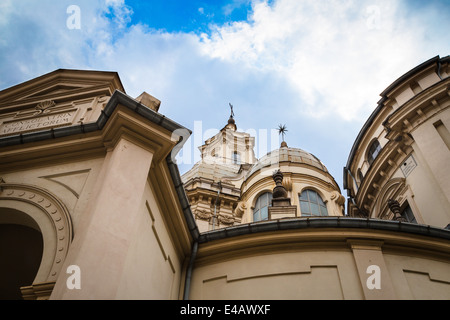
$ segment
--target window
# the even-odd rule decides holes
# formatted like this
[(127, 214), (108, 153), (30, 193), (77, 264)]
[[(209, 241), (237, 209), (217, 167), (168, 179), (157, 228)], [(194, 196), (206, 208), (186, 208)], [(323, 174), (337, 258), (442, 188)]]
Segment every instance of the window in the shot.
[(253, 220), (254, 222), (268, 220), (269, 215), (268, 214), (268, 209), (271, 205), (272, 197), (272, 193), (268, 192), (263, 194), (257, 199), (253, 212)]
[(240, 154), (239, 153), (235, 151), (232, 156), (233, 164), (241, 164), (240, 158)]
[(416, 218), (415, 218), (413, 213), (412, 210), (408, 204), (405, 209), (402, 211), (401, 216), (406, 219), (407, 222), (412, 223), (413, 223), (417, 224)]
[(316, 191), (310, 190), (304, 190), (299, 197), (300, 203), (300, 210), (302, 216), (328, 216), (328, 212), (325, 204), (320, 196)]
[(380, 152), (381, 150), (381, 146), (380, 144), (376, 139), (371, 145), (368, 152), (368, 161), (370, 165), (372, 164)]

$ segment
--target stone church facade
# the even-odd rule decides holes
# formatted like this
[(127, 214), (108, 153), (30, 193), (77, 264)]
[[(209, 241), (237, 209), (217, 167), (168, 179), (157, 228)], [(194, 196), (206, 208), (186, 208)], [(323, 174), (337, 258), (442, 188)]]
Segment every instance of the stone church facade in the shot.
[(0, 270), (2, 299), (165, 299), (169, 300), (250, 299), (298, 300), (321, 299), (353, 300), (376, 299), (450, 299), (450, 175), (450, 76), (449, 57), (435, 57), (414, 68), (391, 84), (382, 94), (377, 107), (357, 136), (344, 169), (344, 187), (347, 199), (326, 167), (316, 156), (283, 140), (280, 146), (259, 159), (254, 156), (254, 136), (238, 131), (233, 113), (220, 131), (200, 145), (201, 160), (181, 176), (174, 158), (191, 131), (159, 113), (160, 101), (145, 92), (135, 99), (126, 94), (118, 75), (114, 72), (58, 70), (0, 92), (0, 252), (3, 263)]

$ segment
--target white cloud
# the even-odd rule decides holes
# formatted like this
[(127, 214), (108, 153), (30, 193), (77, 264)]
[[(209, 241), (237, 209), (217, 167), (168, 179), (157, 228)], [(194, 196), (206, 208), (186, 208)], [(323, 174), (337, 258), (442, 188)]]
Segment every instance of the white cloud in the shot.
[[(399, 76), (422, 61), (442, 53), (436, 51), (437, 47), (429, 44), (437, 41), (424, 24), (425, 19), (414, 19), (421, 14), (406, 16), (401, 0), (332, 0), (280, 0), (271, 2), (254, 0), (249, 20), (212, 26), (211, 33), (198, 36), (193, 34), (157, 32), (142, 25), (130, 25), (133, 10), (122, 0), (78, 1), (82, 17), (81, 30), (69, 30), (65, 28), (66, 8), (72, 2), (42, 0), (40, 6), (46, 10), (37, 10), (34, 1), (13, 2), (9, 0), (0, 4), (0, 24), (8, 24), (0, 33), (0, 55), (3, 61), (3, 69), (11, 73), (14, 65), (32, 76), (61, 67), (120, 69), (122, 77), (128, 77), (132, 86), (147, 82), (146, 74), (157, 74), (159, 79), (154, 85), (161, 88), (178, 87), (177, 79), (172, 76), (197, 78), (190, 83), (201, 83), (207, 91), (215, 91), (213, 83), (201, 80), (211, 77), (211, 69), (199, 69), (189, 75), (180, 75), (192, 65), (208, 66), (209, 61), (222, 61), (222, 68), (240, 70), (235, 76), (241, 85), (258, 73), (264, 78), (274, 77), (290, 86), (287, 101), (298, 101), (298, 105), (285, 106), (297, 109), (300, 114), (317, 117), (329, 115), (351, 120), (365, 118), (374, 107), (380, 92)], [(258, 82), (253, 90), (266, 91), (273, 84)], [(225, 9), (230, 10), (243, 4), (243, 0), (233, 0)], [(429, 10), (424, 16), (436, 15), (436, 10)]]
[(111, 20), (117, 25), (119, 29), (125, 28), (131, 21), (131, 17), (133, 13), (133, 9), (129, 6), (125, 4), (125, 0), (105, 0), (106, 8), (106, 13), (111, 14), (114, 18)]
[(222, 9), (223, 13), (227, 16), (231, 15), (232, 14), (234, 10), (238, 9), (247, 4), (250, 3), (250, 0), (231, 0), (230, 2), (225, 5)]
[(67, 8), (73, 0), (25, 0), (19, 1), (1, 0), (0, 8), (0, 87), (4, 88), (60, 68), (90, 69), (118, 71), (127, 93), (135, 97), (145, 90), (162, 101), (161, 112), (191, 129), (195, 120), (203, 120), (203, 128), (220, 128), (228, 118), (228, 102), (234, 104), (238, 126), (245, 130), (273, 129), (280, 123), (286, 123), (289, 129), (287, 140), (290, 145), (303, 148), (317, 155), (328, 167), (338, 181), (349, 150), (361, 126), (375, 107), (381, 92), (398, 77), (420, 63), (436, 55), (448, 55), (450, 47), (445, 38), (450, 27), (449, 22), (442, 10), (405, 11), (401, 0), (328, 0), (301, 0), (253, 1), (249, 20), (213, 26), (211, 32), (200, 36), (193, 33), (169, 33), (155, 30), (141, 24), (131, 25), (132, 8), (127, 7), (123, 0), (111, 1), (80, 0), (76, 2), (81, 10), (81, 30), (68, 30), (66, 26)]
[(378, 100), (378, 94), (400, 75), (419, 63), (418, 56), (429, 55), (433, 56), (439, 54), (423, 48), (424, 27), (407, 24), (399, 1), (386, 0), (376, 1), (354, 1), (280, 0), (271, 5), (266, 1), (253, 1), (253, 14), (249, 22), (237, 22), (223, 26), (219, 26), (209, 35), (203, 34), (202, 39), (203, 52), (206, 56), (218, 58), (230, 62), (243, 62), (246, 66), (262, 71), (273, 71), (284, 75), (298, 91), (302, 98), (301, 112), (316, 116), (334, 113), (346, 120), (353, 120), (366, 110), (373, 108)]

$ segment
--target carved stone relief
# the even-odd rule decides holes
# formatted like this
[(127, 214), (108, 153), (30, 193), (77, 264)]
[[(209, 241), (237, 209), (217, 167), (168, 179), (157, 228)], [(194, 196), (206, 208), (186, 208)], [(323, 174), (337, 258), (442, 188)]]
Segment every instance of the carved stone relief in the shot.
[[(49, 263), (43, 261), (37, 274), (44, 274), (44, 279), (38, 279), (38, 282), (52, 282), (56, 280), (61, 270), (61, 267), (67, 254), (73, 235), (73, 228), (69, 212), (63, 203), (47, 191), (37, 187), (29, 185), (13, 184), (2, 182), (0, 185), (0, 208), (3, 201), (12, 201), (17, 202), (15, 206), (17, 210), (21, 211), (21, 202), (35, 207), (45, 216), (50, 220), (56, 232), (56, 239), (49, 239), (49, 234), (42, 234), (44, 241), (44, 251), (46, 247), (46, 242), (56, 242), (55, 251), (45, 256), (51, 256), (53, 260)], [(24, 211), (25, 215), (28, 212)], [(48, 270), (41, 270), (45, 268)]]

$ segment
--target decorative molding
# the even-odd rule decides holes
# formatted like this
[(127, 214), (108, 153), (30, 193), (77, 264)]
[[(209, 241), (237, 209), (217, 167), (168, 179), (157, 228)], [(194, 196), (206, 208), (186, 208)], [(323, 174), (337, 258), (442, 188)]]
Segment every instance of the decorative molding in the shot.
[(387, 182), (380, 191), (376, 200), (375, 201), (374, 211), (378, 214), (375, 218), (384, 219), (390, 219), (392, 214), (389, 209), (388, 202), (390, 198), (396, 200), (401, 195), (405, 193), (406, 187), (406, 178), (394, 178)]
[[(0, 193), (0, 207), (2, 200), (9, 200), (23, 202), (30, 204), (36, 207), (48, 217), (55, 228), (56, 234), (56, 247), (53, 256), (53, 261), (48, 271), (46, 282), (56, 281), (72, 240), (73, 234), (73, 228), (69, 211), (60, 200), (49, 192), (41, 188), (32, 185), (18, 184), (2, 183)], [(44, 242), (45, 247), (46, 234), (43, 234)]]
[(219, 222), (222, 224), (230, 226), (234, 224), (235, 222), (235, 221), (234, 217), (230, 216), (223, 215), (219, 215), (218, 218)]
[(235, 208), (235, 213), (238, 217), (242, 217), (245, 212), (245, 211), (247, 208), (247, 207), (244, 201), (240, 201), (237, 205), (236, 210)]
[(204, 210), (198, 210), (194, 212), (194, 214), (195, 218), (200, 220), (209, 221), (212, 216), (212, 214), (211, 213)]
[(146, 207), (150, 217), (151, 218), (152, 228), (153, 233), (156, 240), (160, 249), (162, 255), (165, 261), (169, 263), (169, 265), (173, 274), (177, 273), (176, 272), (174, 265), (170, 256), (166, 251), (163, 244), (160, 236), (155, 225), (155, 218), (150, 207), (150, 205), (147, 200), (146, 203)]
[(86, 169), (82, 170), (68, 172), (63, 173), (38, 177), (40, 178), (48, 180), (58, 184), (62, 186), (68, 190), (78, 199), (83, 189), (89, 175), (91, 169)]
[(45, 113), (46, 110), (57, 105), (56, 104), (53, 100), (46, 100), (37, 104), (36, 109), (37, 110), (41, 111), (41, 113)]
[(54, 287), (55, 283), (53, 280), (52, 282), (50, 282), (34, 284), (30, 286), (21, 287), (20, 289), (24, 300), (47, 300), (49, 299)]

